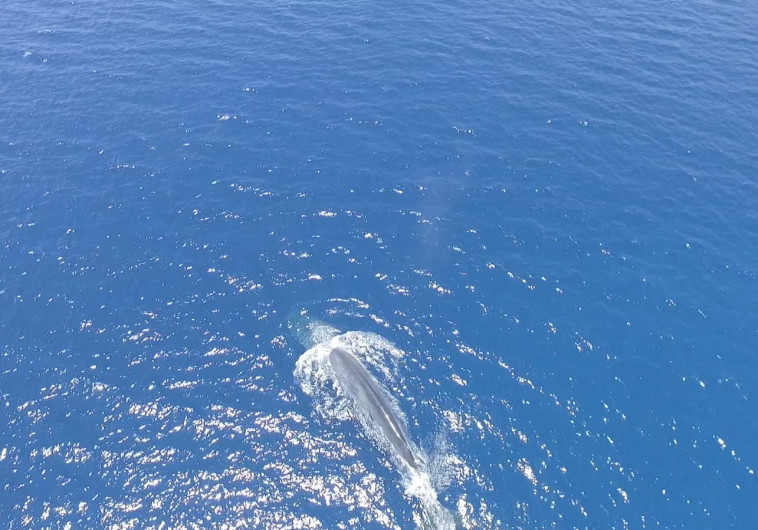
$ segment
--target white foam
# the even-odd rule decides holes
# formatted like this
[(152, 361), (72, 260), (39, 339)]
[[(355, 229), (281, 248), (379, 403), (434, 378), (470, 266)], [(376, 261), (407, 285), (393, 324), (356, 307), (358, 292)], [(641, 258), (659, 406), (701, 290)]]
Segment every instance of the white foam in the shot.
[(414, 519), (416, 523), (417, 527), (426, 529), (451, 530), (456, 528), (455, 517), (453, 513), (441, 505), (438, 499), (438, 495), (432, 483), (431, 477), (427, 471), (414, 471), (405, 476), (405, 493), (417, 499), (422, 509), (420, 513), (414, 514)]

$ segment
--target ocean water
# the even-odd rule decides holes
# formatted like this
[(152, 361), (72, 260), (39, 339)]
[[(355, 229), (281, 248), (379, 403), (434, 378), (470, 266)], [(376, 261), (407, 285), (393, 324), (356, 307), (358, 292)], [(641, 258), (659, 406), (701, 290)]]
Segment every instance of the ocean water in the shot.
[(356, 350), (379, 344), (396, 354), (368, 366), (391, 394), (414, 445), (426, 456), (427, 488), (462, 528), (754, 528), (758, 521), (758, 308), (758, 9), (746, 1), (369, 2), (5, 0), (0, 5), (0, 520), (2, 528), (415, 528), (424, 514), (423, 498), (349, 412), (329, 408), (329, 386), (316, 400), (296, 365), (308, 350), (296, 322), (304, 314), (362, 340)]

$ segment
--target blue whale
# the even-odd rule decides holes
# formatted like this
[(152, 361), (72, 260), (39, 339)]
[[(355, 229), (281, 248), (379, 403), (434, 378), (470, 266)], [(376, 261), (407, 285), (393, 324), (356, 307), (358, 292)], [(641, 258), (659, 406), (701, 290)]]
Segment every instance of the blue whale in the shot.
[(415, 470), (419, 470), (420, 466), (405, 435), (401, 421), (395, 415), (384, 390), (358, 359), (350, 353), (340, 348), (333, 348), (330, 353), (330, 361), (339, 382), (342, 387), (352, 399), (357, 409), (367, 416), (378, 429), (403, 462)]

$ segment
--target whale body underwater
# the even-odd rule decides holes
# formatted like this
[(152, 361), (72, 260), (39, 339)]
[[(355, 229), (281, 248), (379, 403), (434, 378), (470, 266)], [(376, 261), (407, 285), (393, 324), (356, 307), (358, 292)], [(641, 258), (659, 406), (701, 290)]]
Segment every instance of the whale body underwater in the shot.
[(415, 470), (421, 469), (419, 463), (405, 435), (401, 421), (397, 418), (384, 391), (376, 380), (355, 356), (339, 347), (335, 347), (330, 351), (329, 358), (337, 379), (352, 399), (357, 409), (367, 416), (381, 432), (401, 460), (411, 468)]

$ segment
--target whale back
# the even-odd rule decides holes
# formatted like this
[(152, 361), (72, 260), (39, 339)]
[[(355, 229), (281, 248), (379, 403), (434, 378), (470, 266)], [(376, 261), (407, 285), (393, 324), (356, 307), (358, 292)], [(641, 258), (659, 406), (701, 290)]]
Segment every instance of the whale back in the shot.
[(329, 357), (336, 376), (340, 384), (353, 401), (357, 409), (367, 417), (389, 443), (403, 462), (415, 469), (419, 469), (419, 465), (405, 434), (403, 426), (390, 404), (390, 399), (383, 388), (356, 357), (342, 348), (335, 347), (331, 351)]

